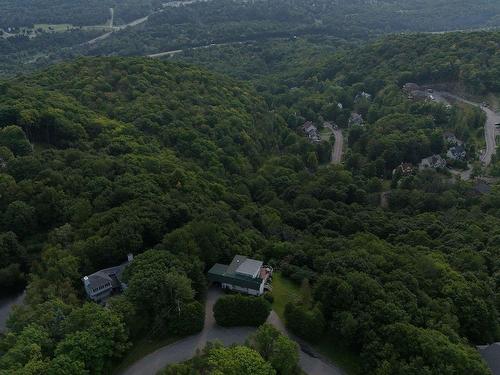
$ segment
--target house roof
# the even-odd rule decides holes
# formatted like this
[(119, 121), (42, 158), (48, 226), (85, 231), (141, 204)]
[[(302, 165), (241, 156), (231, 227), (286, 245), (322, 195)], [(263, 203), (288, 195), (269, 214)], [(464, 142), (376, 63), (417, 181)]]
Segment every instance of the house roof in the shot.
[(258, 275), (260, 270), (263, 265), (263, 262), (261, 261), (251, 259), (247, 259), (236, 269), (236, 273), (253, 277), (257, 277), (255, 276)]
[[(92, 289), (98, 288), (104, 286), (108, 283), (111, 283), (111, 287), (115, 288), (116, 287), (120, 286), (120, 279), (123, 272), (128, 263), (125, 263), (121, 265), (100, 270), (88, 276), (89, 287)], [(85, 282), (85, 278), (81, 279)]]
[[(230, 265), (216, 264), (208, 271), (208, 278), (210, 281), (230, 284), (250, 289), (259, 290), (262, 281), (259, 272), (263, 264), (261, 261), (250, 259), (244, 256), (236, 255), (233, 259)], [(252, 276), (257, 275), (257, 278)]]
[(493, 375), (500, 375), (500, 342), (487, 346), (482, 346), (478, 347), (479, 352), (490, 368)]

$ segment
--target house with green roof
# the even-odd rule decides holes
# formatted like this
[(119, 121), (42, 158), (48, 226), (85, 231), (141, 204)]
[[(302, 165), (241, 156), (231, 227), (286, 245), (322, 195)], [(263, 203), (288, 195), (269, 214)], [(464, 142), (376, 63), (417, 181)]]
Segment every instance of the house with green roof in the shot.
[(208, 271), (208, 280), (215, 284), (220, 285), (221, 288), (252, 295), (260, 296), (264, 293), (266, 289), (272, 289), (268, 282), (272, 275), (273, 269), (269, 266), (265, 266), (262, 261), (251, 259), (240, 255), (236, 255), (230, 264), (226, 265), (217, 263)]

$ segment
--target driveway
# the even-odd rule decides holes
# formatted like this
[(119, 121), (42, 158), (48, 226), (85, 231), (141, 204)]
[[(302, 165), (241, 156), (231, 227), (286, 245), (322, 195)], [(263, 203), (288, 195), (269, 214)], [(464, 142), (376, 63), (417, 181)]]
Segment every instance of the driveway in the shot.
[[(123, 372), (122, 375), (154, 375), (169, 364), (181, 362), (185, 361), (191, 358), (196, 354), (196, 350), (204, 348), (207, 342), (216, 340), (221, 341), (224, 345), (239, 344), (243, 344), (248, 336), (257, 329), (253, 327), (241, 327), (225, 328), (217, 326), (213, 314), (213, 306), (219, 297), (223, 294), (219, 289), (212, 288), (207, 292), (207, 297), (205, 313), (205, 324), (203, 330), (198, 334), (191, 336), (159, 349), (154, 352), (147, 355), (135, 363)], [(316, 358), (307, 354), (301, 350), (299, 364), (302, 369), (307, 373), (311, 375), (345, 375), (341, 370), (321, 357)], [(272, 311), (267, 321), (286, 334), (288, 334), (283, 324), (274, 311)], [(295, 340), (304, 348), (304, 344), (294, 337), (290, 336)]]

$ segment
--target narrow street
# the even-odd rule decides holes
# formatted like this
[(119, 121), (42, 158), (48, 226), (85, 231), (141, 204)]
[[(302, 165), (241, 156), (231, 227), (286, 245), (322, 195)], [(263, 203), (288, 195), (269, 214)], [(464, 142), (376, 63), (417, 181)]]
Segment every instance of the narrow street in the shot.
[(333, 126), (330, 122), (326, 122), (322, 125), (327, 128), (331, 130), (335, 138), (335, 140), (334, 145), (332, 149), (331, 162), (333, 164), (340, 164), (342, 160), (344, 139), (342, 132), (337, 126)]

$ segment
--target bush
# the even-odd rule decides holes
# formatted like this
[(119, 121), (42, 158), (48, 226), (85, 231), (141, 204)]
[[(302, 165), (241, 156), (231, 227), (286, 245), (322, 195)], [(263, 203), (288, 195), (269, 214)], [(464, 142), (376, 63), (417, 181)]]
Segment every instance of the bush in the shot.
[(298, 336), (309, 341), (314, 342), (319, 340), (323, 334), (326, 324), (322, 312), (316, 307), (310, 310), (301, 305), (297, 305), (289, 302), (285, 307), (285, 315), (286, 325), (289, 330)]
[(248, 297), (240, 295), (229, 295), (221, 298), (217, 301), (214, 307), (214, 316), (217, 323), (221, 326), (229, 327), (230, 326), (259, 326), (265, 322), (271, 310), (271, 304), (262, 297)]
[(265, 293), (263, 297), (270, 303), (272, 304), (274, 301), (274, 297), (272, 293), (270, 292), (266, 292), (268, 293)]
[(198, 332), (202, 330), (204, 325), (204, 308), (202, 304), (196, 301), (187, 304), (184, 308), (178, 319), (174, 319), (170, 322), (169, 326), (169, 330), (172, 334), (180, 336), (185, 336), (193, 334)]

